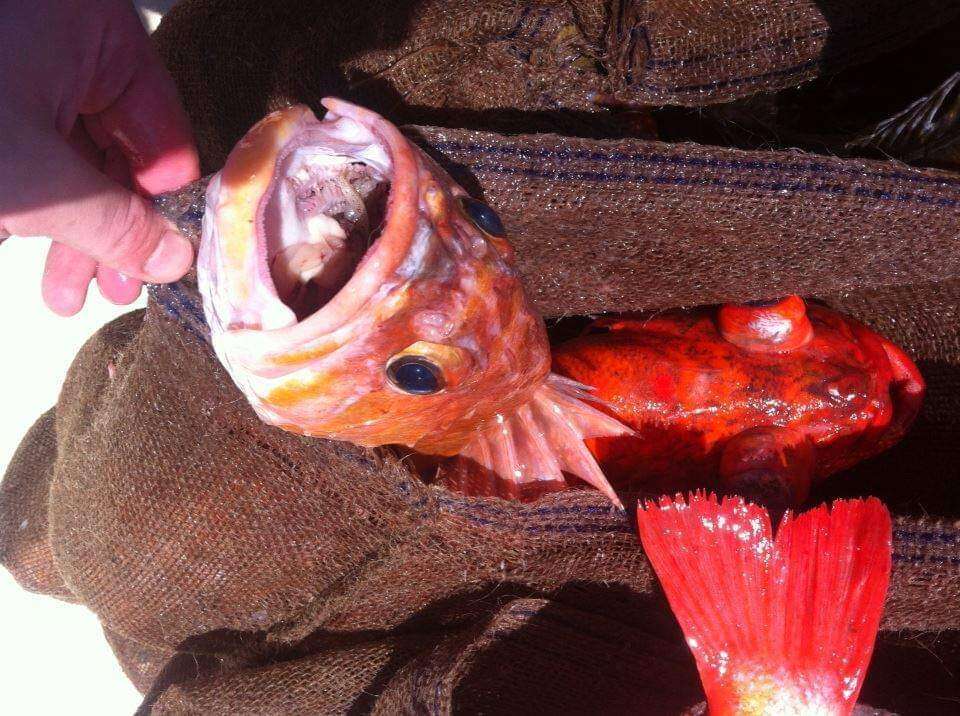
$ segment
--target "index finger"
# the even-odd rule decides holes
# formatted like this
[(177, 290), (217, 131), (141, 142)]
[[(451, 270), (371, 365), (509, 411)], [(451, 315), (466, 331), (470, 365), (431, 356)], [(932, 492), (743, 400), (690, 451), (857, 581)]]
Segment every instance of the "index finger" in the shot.
[[(102, 54), (91, 83), (91, 88), (81, 107), (81, 113), (97, 115), (87, 126), (95, 136), (99, 144), (108, 136), (126, 154), (135, 186), (144, 193), (151, 195), (174, 189), (199, 177), (199, 160), (188, 118), (183, 108), (173, 81), (165, 69), (155, 48), (131, 7), (123, 22), (134, 26), (124, 28), (128, 41)], [(117, 66), (120, 60), (132, 67), (132, 73), (124, 85), (116, 85)]]

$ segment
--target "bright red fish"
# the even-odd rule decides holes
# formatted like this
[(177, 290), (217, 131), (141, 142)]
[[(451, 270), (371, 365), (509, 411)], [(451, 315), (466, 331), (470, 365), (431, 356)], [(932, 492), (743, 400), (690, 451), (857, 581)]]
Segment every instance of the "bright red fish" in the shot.
[(838, 501), (794, 517), (787, 513), (774, 537), (768, 512), (739, 498), (718, 499), (699, 493), (685, 501), (681, 496), (639, 506), (637, 514), (639, 536), (694, 655), (705, 692), (710, 716), (843, 716), (852, 712), (865, 678), (881, 617), (891, 568), (892, 539), (890, 514), (878, 499)]
[(771, 507), (784, 508), (803, 503), (812, 483), (886, 449), (901, 438), (918, 413), (925, 390), (924, 381), (913, 362), (899, 348), (860, 323), (820, 305), (807, 305), (796, 295), (772, 303), (672, 311), (646, 319), (627, 317), (595, 321), (590, 332), (554, 349), (554, 370), (571, 378), (592, 385), (614, 415), (635, 430), (635, 435), (587, 441), (614, 486), (667, 493), (704, 486), (753, 497)]

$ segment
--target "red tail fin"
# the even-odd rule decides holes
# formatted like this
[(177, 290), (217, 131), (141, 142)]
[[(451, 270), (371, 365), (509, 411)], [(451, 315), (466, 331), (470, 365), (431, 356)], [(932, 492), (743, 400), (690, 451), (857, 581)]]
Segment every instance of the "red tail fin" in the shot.
[(698, 492), (686, 502), (679, 496), (638, 507), (638, 533), (695, 657), (707, 698), (710, 715), (848, 715), (855, 705), (871, 655), (889, 579), (892, 546), (890, 514), (878, 499), (838, 501), (794, 517), (787, 513), (774, 540), (768, 513), (762, 508), (734, 497), (722, 500)]

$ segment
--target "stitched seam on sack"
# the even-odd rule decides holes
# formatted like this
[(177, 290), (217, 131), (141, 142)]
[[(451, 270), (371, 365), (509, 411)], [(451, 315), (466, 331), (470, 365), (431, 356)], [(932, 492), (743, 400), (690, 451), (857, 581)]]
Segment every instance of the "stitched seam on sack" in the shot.
[[(787, 68), (782, 68), (754, 75), (748, 75), (700, 84), (678, 85), (657, 85), (646, 82), (636, 83), (645, 88), (668, 92), (673, 91), (679, 92), (703, 89), (713, 87), (723, 87), (733, 84), (742, 84), (782, 74), (791, 74), (800, 72), (822, 63), (827, 59), (833, 65), (840, 63), (847, 63), (851, 58), (855, 59), (872, 50), (877, 46), (886, 44), (891, 39), (899, 37), (901, 33), (895, 32), (888, 34), (875, 36), (871, 42), (862, 44), (856, 48), (843, 53), (831, 55), (827, 58), (818, 57)], [(806, 37), (791, 39), (795, 41), (814, 39), (818, 36), (831, 34), (831, 30), (826, 30), (819, 33), (814, 33)], [(664, 61), (674, 63), (666, 66), (682, 66), (688, 63), (686, 59)], [(910, 34), (922, 34), (927, 30), (919, 30)], [(741, 54), (749, 54), (752, 50), (743, 50)], [(717, 55), (714, 59), (721, 59), (727, 55)], [(786, 38), (784, 46), (788, 46), (794, 42), (787, 42)], [(777, 47), (775, 43), (767, 47)]]
[[(615, 518), (611, 507), (574, 506), (563, 506), (532, 508), (525, 508), (522, 512), (501, 508), (489, 503), (470, 501), (466, 499), (441, 496), (436, 499), (441, 510), (463, 517), (476, 524), (484, 526), (496, 526), (508, 529), (519, 529), (532, 533), (548, 531), (589, 533), (633, 533), (625, 513), (619, 513), (620, 518), (616, 522), (600, 523), (550, 523), (541, 526), (535, 525), (520, 526), (519, 523), (530, 516), (541, 517), (568, 516), (576, 517), (585, 515), (602, 518)], [(486, 513), (489, 517), (479, 516), (477, 512)]]
[(814, 68), (819, 64), (821, 60), (811, 60), (798, 65), (784, 69), (770, 71), (756, 75), (722, 80), (716, 80), (710, 83), (672, 86), (666, 85), (658, 85), (645, 81), (641, 81), (636, 85), (649, 92), (660, 94), (685, 93), (697, 93), (709, 89), (720, 89), (760, 82), (767, 79), (804, 73)]
[(759, 43), (752, 46), (715, 54), (706, 53), (686, 58), (676, 58), (656, 60), (652, 59), (644, 63), (644, 69), (657, 69), (696, 64), (701, 64), (718, 60), (746, 56), (763, 50), (787, 47), (797, 43), (806, 41), (830, 34), (831, 29), (821, 29), (802, 35), (783, 38), (771, 43)]
[(336, 603), (331, 605), (326, 602), (347, 598), (357, 585), (365, 583), (365, 575), (369, 575), (399, 547), (410, 543), (414, 535), (424, 526), (419, 520), (411, 520), (410, 524), (400, 533), (363, 555), (356, 565), (347, 572), (337, 578), (324, 589), (313, 594), (310, 599), (281, 622), (274, 625), (266, 631), (268, 641), (285, 640), (292, 634), (297, 639), (304, 639), (313, 631), (342, 615), (348, 606), (342, 605), (336, 610)]
[[(846, 188), (840, 185), (751, 181), (741, 180), (727, 181), (717, 178), (693, 180), (679, 176), (628, 174), (612, 175), (600, 172), (581, 172), (545, 171), (528, 168), (505, 167), (476, 163), (471, 168), (481, 171), (511, 175), (518, 175), (563, 181), (571, 179), (613, 183), (622, 182), (650, 183), (655, 185), (702, 186), (746, 190), (758, 190), (770, 192), (808, 192), (826, 195), (843, 196), (849, 195)], [(909, 204), (942, 206), (952, 208), (960, 206), (960, 200), (919, 193), (890, 192), (857, 186), (852, 193), (854, 196), (888, 202), (894, 201)]]
[[(713, 54), (704, 53), (690, 57), (647, 61), (644, 67), (669, 67), (696, 64), (743, 56), (770, 49), (777, 49), (824, 36), (841, 34), (851, 30), (863, 30), (863, 21), (854, 14), (854, 21), (842, 24), (834, 23), (827, 27), (801, 35), (795, 35), (770, 42), (761, 42), (748, 47)], [(913, 28), (909, 35), (923, 35), (932, 27), (940, 27), (944, 22), (929, 22), (921, 29)], [(871, 46), (901, 35), (904, 33), (895, 32), (884, 35), (875, 35), (875, 39)], [(957, 11), (949, 12), (934, 17), (943, 17), (947, 20), (955, 15)], [(896, 9), (900, 6), (896, 3), (889, 3), (888, 9)], [(915, 17), (915, 11), (910, 11), (910, 15)], [(935, 2), (927, 5), (935, 6)]]
[(843, 174), (857, 177), (884, 180), (896, 180), (945, 186), (960, 186), (960, 178), (944, 177), (936, 178), (897, 172), (874, 172), (840, 166), (832, 167), (828, 163), (815, 161), (805, 164), (791, 164), (773, 161), (726, 159), (702, 159), (691, 157), (674, 156), (653, 152), (648, 153), (600, 152), (592, 150), (554, 150), (547, 148), (529, 150), (503, 145), (487, 146), (475, 143), (466, 143), (454, 140), (430, 143), (438, 151), (459, 151), (475, 154), (485, 155), (491, 152), (528, 159), (550, 157), (562, 160), (577, 159), (623, 164), (636, 162), (653, 164), (728, 169), (739, 169), (766, 172), (775, 171), (820, 174)]

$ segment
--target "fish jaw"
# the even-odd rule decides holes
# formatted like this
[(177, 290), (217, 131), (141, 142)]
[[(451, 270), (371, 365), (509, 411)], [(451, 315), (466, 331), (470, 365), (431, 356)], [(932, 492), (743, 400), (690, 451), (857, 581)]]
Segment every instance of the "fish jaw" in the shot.
[[(219, 298), (212, 308), (232, 309), (218, 321), (220, 331), (236, 331), (236, 342), (244, 342), (243, 330), (271, 330), (269, 338), (277, 354), (296, 347), (322, 333), (329, 333), (345, 323), (366, 302), (408, 255), (416, 226), (417, 186), (417, 166), (413, 148), (394, 126), (366, 110), (335, 100), (324, 100), (345, 114), (339, 116), (331, 110), (321, 123), (305, 106), (295, 106), (270, 114), (255, 126), (230, 154), (222, 171), (212, 180), (207, 193), (198, 270), (202, 283), (214, 289), (213, 294)], [(342, 152), (367, 161), (392, 180), (384, 228), (374, 246), (367, 252), (349, 280), (327, 304), (299, 323), (289, 308), (280, 300), (264, 259), (267, 251), (263, 215), (270, 191), (278, 189), (280, 163), (316, 139), (318, 134), (335, 148), (330, 154), (331, 158)], [(271, 321), (271, 311), (283, 317)]]
[(224, 168), (208, 184), (197, 264), (198, 278), (207, 318), (216, 340), (223, 332), (238, 327), (275, 328), (290, 325), (296, 320), (294, 314), (279, 298), (273, 284), (265, 274), (266, 266), (261, 258), (265, 249), (255, 230), (260, 204), (272, 181), (278, 155), (299, 126), (307, 108), (295, 107), (269, 115), (251, 129), (230, 154)]
[[(256, 124), (231, 152), (222, 171), (208, 185), (198, 261), (198, 282), (215, 352), (262, 420), (306, 435), (314, 431), (296, 414), (272, 403), (269, 396), (285, 383), (289, 394), (293, 386), (314, 385), (321, 391), (323, 370), (314, 370), (317, 363), (349, 342), (351, 334), (368, 324), (360, 309), (393, 278), (392, 274), (408, 256), (416, 222), (415, 202), (417, 171), (413, 148), (391, 124), (358, 108), (331, 102), (349, 117), (330, 111), (321, 123), (306, 106), (294, 106), (272, 113)], [(383, 229), (348, 280), (327, 303), (301, 321), (280, 295), (270, 270), (271, 250), (294, 248), (307, 232), (289, 221), (281, 231), (269, 225), (271, 200), (281, 218), (290, 216), (284, 170), (291, 172), (296, 163), (345, 164), (357, 158), (391, 181)], [(282, 247), (268, 246), (268, 228), (281, 235)]]

